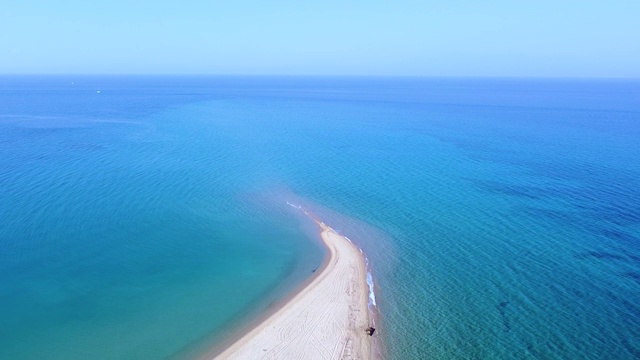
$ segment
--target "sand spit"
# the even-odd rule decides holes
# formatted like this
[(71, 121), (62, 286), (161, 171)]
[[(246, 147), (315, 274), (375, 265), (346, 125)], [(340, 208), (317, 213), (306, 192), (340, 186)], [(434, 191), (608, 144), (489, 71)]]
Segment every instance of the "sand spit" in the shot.
[(329, 250), (329, 254), (313, 280), (299, 292), (291, 297), (281, 308), (239, 339), (214, 359), (370, 359), (372, 355), (372, 338), (365, 332), (369, 325), (367, 275), (362, 252), (347, 239), (322, 222), (317, 223), (322, 229), (322, 239)]

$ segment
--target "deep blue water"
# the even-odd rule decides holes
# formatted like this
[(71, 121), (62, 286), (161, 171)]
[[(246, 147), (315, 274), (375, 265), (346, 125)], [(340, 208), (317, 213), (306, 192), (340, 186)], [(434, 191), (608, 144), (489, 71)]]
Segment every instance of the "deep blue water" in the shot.
[(375, 280), (386, 359), (536, 359), (640, 359), (640, 82), (615, 80), (368, 78), (116, 77), (28, 77), (0, 77), (0, 358), (24, 359), (153, 358), (190, 356), (223, 339), (225, 333), (251, 318), (302, 281), (321, 261), (323, 254), (313, 228), (287, 209), (286, 201), (303, 204), (358, 243), (368, 254)]

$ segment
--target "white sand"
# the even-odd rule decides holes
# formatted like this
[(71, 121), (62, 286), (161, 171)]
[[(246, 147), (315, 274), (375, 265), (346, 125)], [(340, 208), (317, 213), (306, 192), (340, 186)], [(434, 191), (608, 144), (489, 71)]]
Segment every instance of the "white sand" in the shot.
[(323, 223), (318, 223), (322, 228), (322, 239), (330, 251), (329, 257), (317, 277), (292, 298), (281, 308), (222, 352), (216, 359), (370, 359), (372, 343), (365, 330), (368, 326), (368, 293), (366, 281), (366, 271), (363, 257), (359, 250), (345, 238)]

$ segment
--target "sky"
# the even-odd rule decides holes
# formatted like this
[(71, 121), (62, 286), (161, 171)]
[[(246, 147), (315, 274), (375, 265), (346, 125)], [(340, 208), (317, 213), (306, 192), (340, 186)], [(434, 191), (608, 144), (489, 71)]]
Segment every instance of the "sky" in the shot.
[(485, 0), (481, 1), (345, 0), (306, 1), (264, 0), (171, 0), (56, 0), (0, 0), (0, 74), (195, 74), (250, 75), (479, 76), (568, 77), (603, 77), (640, 78), (640, 0)]

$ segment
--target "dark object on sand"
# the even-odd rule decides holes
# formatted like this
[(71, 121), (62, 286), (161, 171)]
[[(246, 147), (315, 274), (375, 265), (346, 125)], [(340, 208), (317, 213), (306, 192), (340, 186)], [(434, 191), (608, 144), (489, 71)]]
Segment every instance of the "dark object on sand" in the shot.
[(370, 336), (372, 336), (375, 331), (375, 328), (371, 327), (368, 327), (366, 330), (366, 334)]

